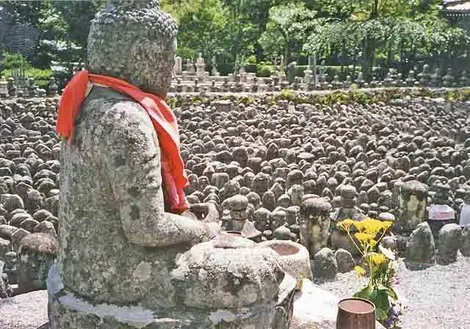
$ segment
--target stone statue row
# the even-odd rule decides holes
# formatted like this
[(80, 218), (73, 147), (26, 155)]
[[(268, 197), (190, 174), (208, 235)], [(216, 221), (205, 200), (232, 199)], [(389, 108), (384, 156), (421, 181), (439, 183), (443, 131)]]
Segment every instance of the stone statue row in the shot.
[(318, 78), (314, 79), (312, 75), (306, 73), (305, 77), (296, 77), (293, 72), (289, 72), (289, 68), (286, 76), (281, 74), (275, 74), (274, 76), (267, 78), (256, 77), (254, 73), (241, 72), (222, 77), (218, 76), (200, 75), (189, 78), (188, 76), (178, 76), (174, 81), (171, 88), (171, 92), (175, 93), (194, 92), (248, 92), (252, 93), (261, 92), (273, 92), (280, 91), (284, 89), (292, 89), (300, 91), (330, 90), (347, 89), (354, 85), (360, 88), (410, 87), (453, 88), (469, 86), (470, 81), (467, 72), (463, 71), (459, 77), (454, 76), (451, 68), (448, 68), (446, 73), (443, 77), (438, 68), (431, 74), (429, 66), (425, 65), (423, 71), (416, 75), (415, 71), (411, 70), (405, 79), (401, 73), (397, 73), (395, 69), (390, 69), (383, 80), (378, 77), (373, 77), (369, 83), (360, 72), (355, 80), (349, 74), (345, 80), (341, 80), (338, 75), (334, 75), (333, 79), (329, 79), (327, 74), (321, 71)]
[[(189, 72), (188, 75), (177, 76), (174, 80), (170, 91), (174, 93), (197, 92), (229, 92), (234, 93), (248, 92), (252, 93), (263, 92), (276, 92), (286, 89), (292, 89), (300, 91), (330, 90), (347, 89), (354, 84), (360, 88), (407, 87), (412, 87), (453, 88), (469, 86), (470, 82), (467, 71), (463, 71), (458, 78), (449, 67), (443, 77), (438, 67), (431, 73), (430, 65), (424, 65), (422, 72), (417, 75), (413, 69), (409, 72), (408, 77), (404, 78), (401, 73), (397, 73), (395, 69), (389, 69), (384, 79), (374, 76), (371, 81), (367, 83), (361, 71), (355, 80), (349, 74), (343, 82), (337, 74), (331, 80), (321, 68), (318, 78), (314, 79), (309, 69), (303, 77), (295, 77), (293, 70), (294, 66), (288, 66), (286, 76), (281, 73), (268, 78), (257, 78), (254, 73), (247, 73), (242, 69), (237, 73), (222, 77), (215, 68), (210, 76), (204, 69), (204, 60), (201, 56), (196, 63), (197, 70)], [(0, 79), (0, 98), (21, 97), (43, 97), (48, 96), (53, 97), (59, 94), (58, 86), (55, 78), (51, 77), (46, 90), (38, 87), (33, 78), (27, 78), (23, 82), (11, 77), (7, 79)], [(177, 67), (180, 61), (176, 60)]]
[(20, 81), (12, 77), (7, 78), (9, 79), (0, 78), (0, 98), (6, 99), (4, 98), (27, 97), (43, 97), (48, 96), (53, 97), (58, 95), (58, 86), (54, 77), (51, 77), (49, 82), (47, 86), (47, 90), (37, 86), (34, 78), (27, 78), (23, 81)]

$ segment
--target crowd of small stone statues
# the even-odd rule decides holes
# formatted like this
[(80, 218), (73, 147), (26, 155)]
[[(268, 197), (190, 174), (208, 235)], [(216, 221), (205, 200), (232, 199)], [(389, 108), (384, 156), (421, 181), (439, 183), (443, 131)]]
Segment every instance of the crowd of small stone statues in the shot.
[[(174, 109), (181, 128), (182, 154), (189, 180), (186, 197), (190, 203), (213, 202), (219, 207), (224, 229), (255, 241), (278, 239), (298, 241), (305, 246), (313, 259), (313, 271), (316, 277), (331, 278), (339, 271), (350, 271), (354, 266), (354, 256), (357, 252), (344, 232), (336, 229), (335, 223), (346, 218), (362, 220), (365, 216), (394, 221), (393, 232), (383, 240), (385, 244), (401, 253), (411, 267), (430, 266), (437, 261), (444, 264), (455, 261), (458, 250), (465, 256), (470, 256), (470, 230), (458, 226), (460, 210), (470, 203), (470, 139), (467, 131), (469, 103), (447, 103), (437, 100), (403, 101), (399, 104), (345, 105), (323, 106), (312, 104), (293, 105), (282, 101), (270, 106), (261, 98), (251, 105), (214, 99), (203, 105), (192, 105), (188, 96), (183, 106)], [(54, 260), (58, 247), (57, 241), (60, 141), (54, 132), (57, 98), (19, 99), (0, 103), (0, 191), (0, 297), (45, 288), (48, 267)], [(455, 213), (454, 218), (428, 224), (427, 207), (436, 204), (448, 205)]]
[(55, 78), (51, 77), (47, 85), (46, 89), (39, 87), (34, 79), (23, 76), (19, 77), (0, 78), (0, 98), (6, 99), (7, 98), (19, 98), (26, 97), (24, 98), (43, 97), (48, 96), (53, 97), (59, 95), (59, 88)]

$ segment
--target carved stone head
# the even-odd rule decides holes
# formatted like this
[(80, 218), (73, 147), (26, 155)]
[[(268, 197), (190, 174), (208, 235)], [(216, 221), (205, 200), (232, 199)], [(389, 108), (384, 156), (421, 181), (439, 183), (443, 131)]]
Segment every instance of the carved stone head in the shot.
[(160, 0), (110, 0), (106, 8), (97, 14), (91, 25), (88, 41), (88, 70), (92, 73), (106, 75), (124, 80), (148, 92), (165, 98), (170, 89), (176, 48), (177, 25), (171, 17), (160, 10)]

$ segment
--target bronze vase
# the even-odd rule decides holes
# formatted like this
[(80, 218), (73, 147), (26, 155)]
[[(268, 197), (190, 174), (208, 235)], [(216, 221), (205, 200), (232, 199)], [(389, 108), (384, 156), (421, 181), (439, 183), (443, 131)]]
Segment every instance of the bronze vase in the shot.
[(376, 329), (375, 305), (371, 302), (367, 300), (359, 298), (348, 298), (341, 300), (338, 304), (338, 311), (337, 318), (336, 329)]

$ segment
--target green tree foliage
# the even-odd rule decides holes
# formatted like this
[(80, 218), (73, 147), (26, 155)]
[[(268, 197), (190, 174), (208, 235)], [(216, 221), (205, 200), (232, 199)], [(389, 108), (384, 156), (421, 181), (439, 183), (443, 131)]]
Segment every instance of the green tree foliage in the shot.
[(98, 11), (106, 4), (106, 0), (91, 0), (87, 1), (79, 0), (70, 0), (66, 1), (53, 1), (53, 9), (60, 15), (64, 24), (63, 29), (67, 37), (63, 38), (67, 51), (63, 53), (63, 57), (68, 57), (69, 60), (82, 62), (86, 57), (87, 40), (90, 28), (90, 22)]
[(304, 46), (304, 50), (311, 53), (316, 53), (325, 58), (329, 58), (335, 54), (341, 54), (340, 58), (351, 58), (361, 64), (366, 77), (370, 76), (373, 66), (380, 60), (382, 65), (389, 66), (399, 61), (404, 72), (417, 57), (425, 58), (431, 56), (436, 60), (444, 56), (454, 60), (470, 47), (469, 34), (460, 28), (451, 26), (448, 22), (439, 16), (439, 5), (440, 1), (434, 0), (426, 2), (419, 0), (362, 0), (351, 2), (348, 6), (343, 1), (321, 0), (315, 2), (314, 8), (318, 9), (319, 15), (325, 19), (319, 34), (311, 34)]
[(229, 17), (228, 11), (220, 0), (184, 0), (180, 1), (163, 1), (163, 9), (170, 12), (177, 21), (179, 26), (178, 47), (178, 54), (184, 58), (197, 59), (199, 52), (206, 58), (211, 59), (215, 56), (221, 56), (226, 50), (230, 41), (229, 34), (226, 33), (226, 26), (228, 25)]
[(271, 8), (269, 17), (270, 19), (266, 27), (266, 31), (261, 36), (259, 40), (266, 54), (273, 56), (278, 56), (282, 55), (289, 62), (297, 57), (301, 53), (303, 45), (306, 41), (307, 36), (315, 33), (319, 25), (319, 20), (315, 20), (316, 12), (305, 7), (304, 3), (289, 3), (291, 4), (276, 6)]
[[(470, 38), (467, 32), (443, 19), (439, 13), (441, 0), (219, 0), (161, 0), (163, 9), (173, 15), (179, 24), (178, 54), (185, 59), (196, 59), (200, 52), (210, 65), (215, 60), (219, 70), (226, 73), (249, 61), (250, 65), (266, 72), (272, 70), (272, 60), (284, 56), (286, 63), (296, 60), (306, 62), (306, 55), (315, 53), (330, 65), (353, 66), (360, 65), (367, 79), (375, 66), (389, 67), (394, 66), (406, 72), (420, 61), (436, 64), (458, 60), (468, 53), (470, 48)], [(34, 58), (27, 58), (34, 67), (47, 69), (54, 62), (68, 65), (69, 73), (76, 69), (73, 64), (81, 65), (85, 60), (90, 21), (107, 0), (71, 0), (67, 1), (45, 0), (24, 1), (12, 0), (0, 0), (1, 5), (6, 7), (17, 22), (37, 26), (40, 32), (40, 42)]]

